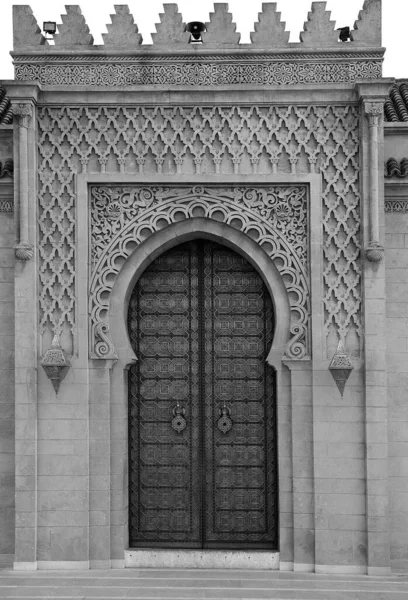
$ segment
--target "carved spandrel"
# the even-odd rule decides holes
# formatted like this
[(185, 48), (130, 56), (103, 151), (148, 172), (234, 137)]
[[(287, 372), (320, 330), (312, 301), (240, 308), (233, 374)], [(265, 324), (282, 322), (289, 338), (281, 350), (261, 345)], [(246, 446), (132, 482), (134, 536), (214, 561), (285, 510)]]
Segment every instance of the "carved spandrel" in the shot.
[[(192, 218), (199, 203), (204, 217), (210, 219), (215, 209), (227, 224), (238, 207), (242, 216), (240, 230), (258, 232), (259, 242), (271, 259), (278, 257), (277, 267), (282, 273), (288, 292), (296, 290), (291, 302), (292, 317), (291, 338), (286, 351), (288, 357), (294, 359), (302, 358), (309, 353), (309, 316), (310, 312), (308, 262), (308, 229), (307, 190), (305, 186), (279, 186), (263, 188), (223, 187), (180, 187), (92, 186), (91, 191), (91, 216), (92, 248), (91, 253), (92, 275), (90, 291), (93, 337), (91, 341), (95, 358), (115, 358), (107, 321), (107, 312), (114, 279), (104, 276), (107, 271), (118, 274), (121, 268), (115, 257), (121, 261), (130, 254), (135, 243), (140, 244), (147, 236), (149, 231), (153, 234), (157, 229), (157, 223), (163, 220), (169, 223), (176, 222), (174, 215), (182, 211), (186, 218)], [(117, 237), (120, 231), (124, 232), (122, 238)], [(100, 336), (103, 328), (104, 337)]]

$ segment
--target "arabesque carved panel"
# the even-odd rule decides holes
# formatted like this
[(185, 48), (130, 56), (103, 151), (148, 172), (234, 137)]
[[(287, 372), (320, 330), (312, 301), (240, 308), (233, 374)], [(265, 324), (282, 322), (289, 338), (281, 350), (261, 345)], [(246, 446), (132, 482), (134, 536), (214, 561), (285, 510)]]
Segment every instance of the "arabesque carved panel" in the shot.
[(309, 352), (309, 335), (310, 309), (308, 263), (308, 211), (306, 186), (242, 187), (173, 186), (165, 187), (125, 186), (91, 186), (91, 278), (89, 298), (89, 312), (91, 316), (91, 350), (93, 358), (111, 358), (115, 356), (107, 322), (110, 294), (117, 276), (124, 262), (139, 244), (151, 234), (172, 223), (197, 216), (224, 222), (244, 232), (257, 242), (276, 263), (286, 286), (291, 308), (291, 338), (286, 351), (288, 358), (304, 358)]
[[(67, 106), (46, 106), (38, 108), (39, 124), (39, 239), (41, 296), (40, 301), (41, 326), (51, 334), (57, 329), (75, 336), (75, 239), (76, 203), (75, 173), (107, 173), (148, 174), (154, 183), (155, 174), (167, 175), (170, 181), (176, 174), (274, 174), (297, 173), (321, 172), (323, 185), (322, 203), (324, 248), (323, 297), (325, 328), (328, 342), (327, 357), (336, 350), (339, 334), (343, 336), (350, 352), (359, 353), (360, 319), (360, 245), (359, 146), (358, 136), (359, 110), (357, 106), (282, 106), (250, 105), (246, 106)], [(99, 332), (103, 339), (104, 327), (102, 322)]]
[[(258, 56), (247, 60), (222, 62), (204, 56), (200, 62), (190, 60), (164, 57), (143, 57), (142, 61), (133, 58), (130, 63), (119, 57), (81, 57), (81, 62), (76, 56), (73, 62), (65, 56), (55, 58), (41, 55), (41, 63), (35, 56), (15, 58), (15, 79), (19, 81), (38, 81), (44, 85), (69, 85), (106, 86), (111, 87), (133, 85), (178, 85), (191, 86), (256, 84), (257, 85), (286, 85), (312, 83), (352, 83), (361, 79), (379, 79), (382, 74), (382, 59), (354, 60), (346, 61), (343, 54), (341, 62), (332, 58), (325, 60), (321, 55), (314, 61), (291, 59), (285, 56), (283, 60), (268, 60), (267, 56)], [(80, 64), (85, 61), (89, 64)]]

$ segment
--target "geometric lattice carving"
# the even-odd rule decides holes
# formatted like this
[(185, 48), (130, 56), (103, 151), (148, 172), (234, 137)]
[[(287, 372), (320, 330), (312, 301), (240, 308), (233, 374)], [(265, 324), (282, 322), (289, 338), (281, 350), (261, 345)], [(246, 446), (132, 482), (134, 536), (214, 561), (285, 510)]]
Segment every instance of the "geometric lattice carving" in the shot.
[(185, 23), (182, 22), (182, 16), (178, 11), (177, 4), (173, 3), (163, 4), (164, 12), (159, 14), (160, 22), (155, 24), (156, 28), (156, 33), (151, 33), (152, 41), (155, 46), (160, 45), (168, 47), (174, 45), (177, 47), (182, 44), (188, 47), (189, 33), (185, 31)]
[(86, 23), (79, 6), (77, 5), (66, 5), (66, 15), (61, 15), (62, 23), (58, 25), (58, 34), (54, 34), (54, 41), (56, 46), (67, 45), (93, 45), (93, 37), (89, 32), (89, 28)]
[(124, 45), (138, 45), (142, 43), (143, 38), (138, 32), (138, 28), (134, 21), (134, 17), (130, 14), (128, 5), (116, 5), (114, 6), (116, 13), (111, 15), (112, 24), (108, 24), (107, 27), (108, 33), (102, 35), (104, 45), (110, 46), (115, 45), (123, 46)]
[(285, 31), (285, 23), (281, 21), (281, 13), (277, 11), (277, 3), (262, 3), (262, 12), (257, 14), (259, 21), (254, 24), (255, 32), (251, 32), (250, 36), (252, 44), (265, 47), (278, 48), (288, 45), (290, 33)]
[(339, 338), (344, 340), (352, 354), (357, 354), (362, 333), (360, 315), (361, 303), (360, 228), (358, 142), (358, 117), (356, 113), (347, 110), (342, 114), (342, 109), (337, 109), (333, 115), (327, 114), (328, 120), (335, 119), (336, 126), (326, 139), (324, 160), (322, 166), (322, 172), (324, 183), (323, 199), (324, 265), (323, 275), (325, 287), (324, 299), (326, 332), (328, 337), (328, 356), (333, 355), (338, 344)]
[[(303, 358), (308, 352), (308, 329), (310, 313), (309, 302), (307, 220), (307, 198), (306, 187), (282, 186), (263, 188), (178, 187), (114, 186), (91, 187), (91, 262), (90, 305), (93, 358), (111, 358), (115, 356), (113, 347), (109, 340), (107, 317), (110, 294), (123, 262), (142, 241), (165, 225), (196, 216), (216, 219), (230, 224), (254, 238), (272, 259), (278, 259), (276, 265), (286, 285), (291, 306), (291, 339), (285, 354), (290, 358)], [(106, 339), (101, 347), (99, 331), (102, 322)]]
[(236, 32), (236, 24), (232, 22), (232, 14), (228, 12), (228, 3), (214, 3), (214, 12), (210, 13), (210, 22), (206, 22), (206, 31), (202, 35), (203, 43), (204, 47), (209, 46), (213, 47), (234, 46), (239, 44), (241, 34)]
[(374, 51), (357, 54), (341, 52), (326, 54), (311, 52), (296, 56), (283, 54), (224, 55), (180, 56), (148, 56), (108, 56), (86, 55), (73, 57), (45, 55), (15, 56), (15, 79), (25, 81), (38, 81), (43, 84), (63, 86), (78, 85), (94, 86), (155, 85), (182, 85), (191, 86), (256, 84), (261, 85), (284, 85), (318, 83), (352, 83), (358, 80), (377, 79), (382, 76), (382, 52)]
[(358, 352), (358, 338), (360, 334), (360, 241), (358, 108), (354, 106), (253, 106), (180, 106), (176, 107), (106, 106), (39, 107), (39, 198), (40, 304), (41, 326), (52, 334), (63, 329), (75, 335), (75, 172), (106, 173), (129, 173), (164, 174), (170, 177), (179, 173), (194, 174), (256, 174), (321, 172), (323, 189), (324, 278), (324, 311), (326, 332), (329, 339), (328, 356), (333, 356), (340, 332), (351, 354)]
[(308, 19), (304, 24), (304, 31), (300, 33), (300, 39), (303, 45), (312, 46), (318, 48), (322, 46), (338, 46), (339, 33), (335, 29), (335, 22), (330, 20), (330, 12), (326, 10), (326, 2), (312, 2), (312, 11), (308, 13)]

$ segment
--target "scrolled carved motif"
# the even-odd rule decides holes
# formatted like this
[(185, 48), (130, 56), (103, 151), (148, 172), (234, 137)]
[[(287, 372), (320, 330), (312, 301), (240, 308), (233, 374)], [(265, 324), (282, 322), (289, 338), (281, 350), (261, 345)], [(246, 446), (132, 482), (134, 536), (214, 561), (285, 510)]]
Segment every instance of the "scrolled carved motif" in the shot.
[[(42, 329), (50, 331), (61, 330), (71, 334), (75, 345), (75, 267), (76, 253), (75, 238), (76, 218), (75, 173), (120, 173), (137, 175), (141, 172), (152, 176), (163, 174), (170, 179), (179, 173), (232, 175), (281, 174), (284, 182), (286, 173), (321, 173), (322, 177), (324, 318), (327, 340), (327, 356), (331, 357), (337, 346), (339, 332), (351, 352), (358, 354), (361, 329), (360, 312), (360, 248), (359, 137), (359, 112), (357, 106), (252, 106), (137, 106), (115, 107), (95, 106), (39, 107), (39, 200), (40, 312)], [(124, 206), (111, 203), (104, 222), (120, 226)], [(284, 223), (284, 207), (279, 222)]]
[[(227, 223), (247, 234), (259, 244), (276, 263), (286, 286), (291, 307), (291, 333), (296, 337), (288, 344), (287, 353), (288, 358), (302, 358), (308, 354), (310, 308), (308, 264), (308, 227), (307, 188), (303, 186), (243, 187), (225, 187), (193, 186), (146, 187), (135, 186), (91, 186), (91, 264), (92, 271), (90, 287), (91, 341), (93, 358), (114, 358), (114, 347), (110, 341), (107, 320), (110, 293), (124, 261), (143, 240), (163, 227), (180, 220), (199, 216)], [(112, 206), (120, 207), (119, 217), (111, 219)], [(103, 329), (105, 344), (101, 347), (98, 337), (100, 337)], [(110, 345), (110, 353), (106, 351)]]

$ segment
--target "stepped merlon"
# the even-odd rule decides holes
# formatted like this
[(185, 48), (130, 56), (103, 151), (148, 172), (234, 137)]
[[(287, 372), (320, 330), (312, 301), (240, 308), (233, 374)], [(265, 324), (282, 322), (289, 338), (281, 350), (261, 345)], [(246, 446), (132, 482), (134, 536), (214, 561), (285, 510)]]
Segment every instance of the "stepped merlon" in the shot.
[(304, 31), (300, 33), (300, 40), (303, 45), (317, 48), (331, 46), (337, 46), (339, 35), (335, 28), (335, 22), (330, 20), (331, 13), (326, 10), (326, 2), (312, 2), (312, 11), (308, 13), (308, 19), (304, 24)]
[(78, 5), (66, 5), (66, 15), (61, 15), (62, 23), (58, 25), (58, 34), (54, 35), (55, 46), (89, 45), (93, 45), (93, 37), (90, 33), (80, 8)]
[(185, 23), (183, 23), (182, 16), (178, 11), (178, 7), (176, 3), (163, 4), (164, 13), (160, 13), (160, 23), (156, 23), (156, 33), (152, 33), (151, 35), (154, 45), (163, 45), (171, 48), (172, 45), (176, 45), (184, 44), (187, 46), (190, 35), (189, 33), (185, 31)]
[(381, 0), (365, 0), (363, 8), (359, 13), (358, 19), (354, 25), (354, 29), (351, 33), (351, 40), (361, 45), (366, 45), (372, 47), (376, 47), (381, 46), (382, 42), (381, 27), (382, 16), (381, 15)]
[(104, 44), (108, 46), (118, 46), (137, 45), (141, 44), (143, 40), (142, 35), (138, 33), (138, 28), (134, 21), (133, 17), (130, 13), (128, 5), (114, 5), (116, 14), (111, 14), (111, 24), (107, 24), (108, 33), (102, 34)]
[(254, 24), (255, 32), (250, 32), (250, 38), (252, 43), (263, 47), (280, 48), (288, 44), (290, 33), (285, 30), (285, 22), (281, 22), (281, 13), (277, 11), (277, 3), (262, 3), (262, 12), (258, 14), (258, 22)]
[(13, 45), (15, 49), (21, 48), (29, 46), (48, 45), (48, 43), (42, 34), (36, 19), (30, 6), (26, 5), (13, 5)]
[(206, 23), (206, 32), (202, 34), (203, 44), (218, 47), (222, 47), (234, 45), (238, 45), (240, 40), (240, 33), (236, 33), (236, 25), (232, 20), (232, 14), (228, 10), (228, 3), (214, 3), (214, 12), (210, 13), (210, 21)]

